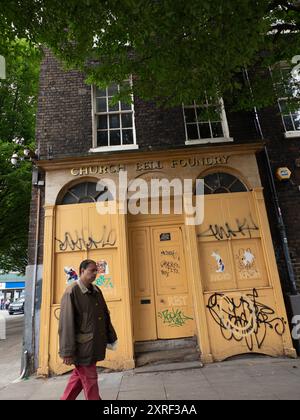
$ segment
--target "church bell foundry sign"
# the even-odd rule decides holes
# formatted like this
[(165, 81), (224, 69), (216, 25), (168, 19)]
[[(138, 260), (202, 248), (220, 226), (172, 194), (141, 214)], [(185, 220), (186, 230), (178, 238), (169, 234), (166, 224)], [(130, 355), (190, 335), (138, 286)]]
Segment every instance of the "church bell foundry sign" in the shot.
[[(210, 167), (218, 165), (225, 165), (229, 162), (230, 156), (226, 155), (220, 156), (196, 157), (168, 160), (170, 161), (162, 161), (158, 160), (150, 161), (137, 162), (135, 165), (135, 169), (138, 173), (161, 170), (168, 169), (191, 168), (196, 167)], [(80, 167), (71, 169), (71, 175), (76, 176), (96, 175), (111, 174), (115, 174), (121, 171), (126, 171), (127, 169), (126, 165), (122, 164), (110, 165), (97, 165)]]

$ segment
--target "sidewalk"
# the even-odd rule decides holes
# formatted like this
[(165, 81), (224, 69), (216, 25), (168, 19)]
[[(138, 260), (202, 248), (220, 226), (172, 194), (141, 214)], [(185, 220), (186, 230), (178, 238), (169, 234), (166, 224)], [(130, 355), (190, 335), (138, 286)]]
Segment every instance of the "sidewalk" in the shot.
[(5, 318), (5, 323), (6, 337), (5, 341), (0, 339), (0, 391), (5, 386), (18, 377), (20, 372), (21, 367), (22, 347), (22, 340), (24, 319), (24, 315), (9, 315), (8, 311), (4, 310), (0, 310), (0, 316)]
[[(198, 362), (179, 363), (139, 368), (130, 371), (106, 373), (99, 371), (99, 386), (101, 395), (104, 400), (218, 400), (238, 400), (242, 399), (251, 400), (265, 399), (272, 400), (300, 400), (300, 359), (296, 359), (260, 357), (248, 357), (207, 365), (202, 368)], [(68, 379), (69, 374), (58, 377), (44, 378), (31, 377), (18, 383), (11, 383), (7, 386), (0, 389), (0, 400), (58, 400), (63, 391)], [(78, 399), (84, 399), (82, 393)]]

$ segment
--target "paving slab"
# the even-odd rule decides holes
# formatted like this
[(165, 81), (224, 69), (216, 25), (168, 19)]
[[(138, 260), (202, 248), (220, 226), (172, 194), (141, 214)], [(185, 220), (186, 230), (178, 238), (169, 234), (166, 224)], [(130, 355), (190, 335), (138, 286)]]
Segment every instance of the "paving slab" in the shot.
[(166, 400), (166, 395), (164, 390), (161, 391), (156, 389), (151, 391), (151, 398), (149, 398), (149, 390), (122, 391), (118, 393), (118, 400)]
[(203, 363), (199, 361), (187, 361), (189, 362), (175, 363), (168, 363), (157, 365), (145, 366), (134, 369), (135, 374), (151, 372), (176, 371), (192, 369), (199, 369), (204, 367)]
[[(179, 364), (178, 369), (174, 366), (170, 368), (169, 364), (155, 367), (155, 371), (141, 372), (138, 368), (130, 371), (108, 373), (99, 370), (99, 387), (101, 396), (105, 400), (142, 400), (146, 401), (157, 400), (238, 400), (259, 400), (263, 399), (274, 400), (300, 400), (300, 359), (275, 359), (267, 358), (258, 360), (254, 358), (246, 360), (239, 360), (206, 365), (202, 368), (194, 368), (188, 363)], [(43, 379), (35, 377), (16, 383), (10, 383), (0, 390), (0, 400), (59, 400), (71, 374)], [(82, 392), (78, 399), (85, 399)]]

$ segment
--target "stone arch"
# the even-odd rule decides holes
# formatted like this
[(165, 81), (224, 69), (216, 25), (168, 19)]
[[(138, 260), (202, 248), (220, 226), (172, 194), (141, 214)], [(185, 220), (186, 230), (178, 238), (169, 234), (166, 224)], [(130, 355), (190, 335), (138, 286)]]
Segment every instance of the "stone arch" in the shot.
[[(84, 177), (79, 180), (75, 180), (68, 183), (61, 189), (57, 196), (56, 201), (56, 205), (61, 205), (76, 204), (92, 202), (103, 201), (109, 201), (113, 199), (112, 195), (106, 186), (102, 191), (97, 185), (99, 181), (101, 183), (99, 179), (91, 177)], [(101, 196), (103, 196), (103, 200), (101, 200)], [(105, 196), (102, 194), (106, 193)]]
[[(223, 193), (246, 192), (251, 191), (252, 187), (242, 174), (237, 170), (232, 168), (224, 167), (218, 167), (216, 168), (210, 168), (203, 171), (201, 173), (196, 179), (204, 179), (204, 190), (205, 194), (218, 194)], [(195, 182), (194, 191), (196, 191), (196, 180)]]

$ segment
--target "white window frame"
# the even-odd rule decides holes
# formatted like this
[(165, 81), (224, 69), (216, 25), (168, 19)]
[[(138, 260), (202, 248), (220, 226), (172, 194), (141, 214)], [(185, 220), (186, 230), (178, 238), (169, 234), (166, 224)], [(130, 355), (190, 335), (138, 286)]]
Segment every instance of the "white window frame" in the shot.
[[(184, 119), (185, 135), (186, 136), (185, 145), (205, 144), (212, 143), (216, 143), (233, 142), (234, 140), (231, 136), (230, 138), (229, 130), (223, 98), (220, 98), (220, 115), (221, 119), (220, 120), (224, 136), (220, 137), (199, 138), (194, 140), (188, 139), (187, 126), (184, 109), (187, 108), (195, 108), (201, 106), (194, 101), (193, 105), (190, 106), (182, 104), (183, 115)], [(207, 122), (211, 123), (212, 121), (208, 120)], [(199, 133), (198, 124), (197, 126), (198, 133)], [(210, 128), (211, 130), (211, 125)]]
[[(287, 130), (285, 125), (284, 116), (288, 116), (289, 115), (283, 113), (281, 108), (280, 101), (288, 101), (289, 97), (279, 97), (277, 100), (279, 110), (284, 130), (284, 137), (288, 139), (289, 138), (295, 138), (300, 137), (300, 128), (298, 131), (297, 129), (293, 130)], [(290, 66), (286, 63), (282, 62), (282, 64), (280, 68), (280, 71), (286, 69), (290, 69)], [(294, 121), (292, 115), (291, 111), (289, 114), (291, 120), (294, 127), (295, 129)], [(270, 73), (272, 78), (272, 70), (273, 69), (269, 68)], [(275, 82), (274, 84), (273, 82), (274, 86), (276, 86)], [(300, 109), (299, 107), (299, 111), (300, 113)]]
[[(88, 152), (99, 152), (116, 151), (135, 150), (139, 148), (136, 141), (135, 117), (135, 113), (133, 99), (132, 95), (132, 107), (131, 111), (129, 110), (123, 110), (125, 111), (120, 110), (115, 112), (96, 112), (96, 91), (97, 87), (93, 84), (91, 87), (92, 115), (92, 147)], [(115, 145), (111, 146), (111, 145), (97, 147), (97, 115), (118, 115), (131, 113), (132, 117), (132, 126), (133, 140), (133, 144), (125, 145), (119, 144), (121, 145)], [(122, 119), (120, 119), (120, 124), (121, 142), (122, 140)], [(130, 82), (132, 85), (132, 80), (130, 77)]]
[[(280, 101), (286, 101), (289, 99), (287, 98), (279, 98), (278, 101), (278, 105), (282, 121), (283, 126), (285, 131), (284, 130), (284, 134), (285, 138), (293, 138), (300, 137), (300, 129), (298, 130), (287, 130), (286, 127), (284, 119), (284, 116), (288, 116), (288, 114), (284, 114), (281, 109)], [(291, 120), (294, 127), (295, 129), (294, 121), (292, 115), (291, 111), (289, 114)], [(300, 113), (300, 108), (299, 111)]]

